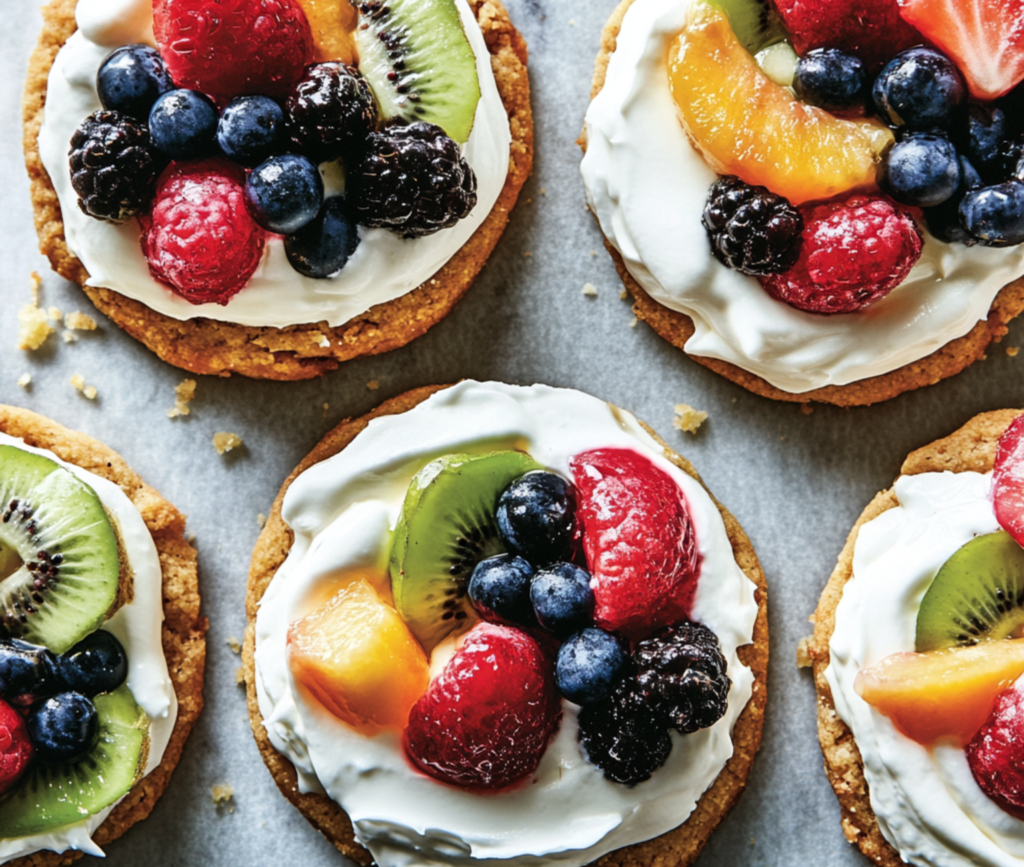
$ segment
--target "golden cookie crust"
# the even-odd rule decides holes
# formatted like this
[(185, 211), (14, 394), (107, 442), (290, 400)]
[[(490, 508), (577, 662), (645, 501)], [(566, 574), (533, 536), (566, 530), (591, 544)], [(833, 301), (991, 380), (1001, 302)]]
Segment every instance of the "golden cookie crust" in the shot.
[[(829, 643), (835, 627), (835, 614), (845, 585), (853, 576), (853, 551), (860, 528), (869, 521), (899, 504), (891, 488), (878, 494), (867, 506), (851, 530), (834, 570), (820, 597), (814, 617), (815, 629), (808, 651), (812, 662), (817, 697), (818, 734), (826, 773), (840, 803), (842, 830), (848, 841), (856, 844), (865, 855), (882, 867), (902, 867), (905, 863), (882, 835), (872, 808), (862, 760), (851, 731), (837, 714), (825, 673), (830, 661)], [(992, 469), (998, 440), (1012, 420), (1020, 414), (1020, 410), (1002, 410), (977, 415), (953, 434), (912, 452), (903, 463), (901, 476), (931, 472), (987, 472)]]
[[(413, 292), (374, 307), (334, 329), (323, 322), (278, 328), (246, 326), (200, 318), (179, 322), (113, 291), (85, 285), (89, 274), (66, 245), (60, 205), (39, 153), (38, 134), (43, 120), (48, 75), (58, 51), (76, 30), (74, 15), (76, 0), (52, 0), (43, 10), (43, 27), (37, 47), (30, 58), (23, 101), (24, 149), (39, 247), (58, 274), (79, 284), (98, 309), (167, 362), (194, 373), (229, 376), (232, 372), (259, 379), (296, 380), (313, 378), (337, 368), (341, 361), (395, 350), (421, 335), (447, 315), (472, 284), (501, 237), (522, 186), (532, 172), (534, 135), (527, 67), (527, 47), (500, 0), (467, 0), (478, 20), (487, 45), (498, 90), (508, 114), (512, 135), (509, 172), (500, 196), (483, 224), (447, 264)], [(326, 336), (331, 345), (320, 346)]]
[[(120, 837), (137, 822), (147, 817), (168, 785), (194, 723), (203, 707), (206, 620), (201, 615), (195, 551), (185, 538), (185, 516), (146, 484), (115, 451), (94, 439), (69, 429), (33, 412), (0, 404), (0, 432), (23, 440), (28, 445), (49, 450), (61, 458), (118, 485), (140, 512), (156, 544), (163, 576), (163, 650), (179, 705), (177, 720), (160, 766), (137, 783), (91, 837), (101, 848)], [(9, 862), (10, 867), (63, 867), (82, 857), (82, 852), (70, 851), (62, 853), (43, 851)]]
[[(248, 707), (253, 734), (264, 760), (280, 790), (319, 831), (343, 853), (361, 865), (373, 864), (370, 853), (356, 842), (348, 816), (339, 805), (324, 795), (299, 793), (294, 765), (274, 748), (267, 735), (259, 708), (255, 685), (255, 625), (259, 602), (292, 545), (293, 534), (280, 515), (284, 494), (299, 473), (341, 451), (374, 418), (406, 412), (446, 386), (432, 386), (413, 390), (390, 400), (362, 418), (346, 420), (330, 431), (285, 481), (273, 505), (269, 519), (257, 541), (251, 565), (246, 602), (248, 621), (243, 651)], [(718, 824), (723, 820), (742, 794), (761, 740), (765, 708), (768, 653), (767, 584), (751, 542), (735, 518), (712, 497), (724, 521), (737, 563), (755, 586), (759, 609), (751, 643), (738, 649), (739, 658), (756, 676), (751, 699), (735, 723), (733, 732), (734, 754), (683, 825), (659, 837), (611, 852), (594, 863), (603, 867), (646, 867), (657, 864), (685, 867), (694, 861)], [(647, 425), (643, 426), (665, 450), (665, 457), (703, 485), (691, 462), (673, 452)]]
[[(840, 386), (828, 386), (797, 394), (779, 389), (760, 377), (726, 361), (695, 355), (688, 356), (700, 364), (754, 393), (775, 400), (800, 403), (818, 402), (844, 406), (865, 406), (887, 400), (905, 392), (936, 383), (961, 371), (984, 356), (990, 343), (1001, 339), (1007, 332), (1007, 324), (1024, 310), (1024, 278), (1004, 286), (995, 298), (986, 319), (978, 322), (967, 334), (949, 342), (928, 356), (884, 374)], [(633, 312), (665, 340), (682, 350), (695, 331), (693, 320), (685, 314), (668, 308), (650, 297), (628, 271), (618, 250), (605, 237), (605, 245), (624, 284), (634, 300)], [(610, 59), (614, 52), (624, 16), (635, 0), (622, 0), (605, 24), (602, 35), (601, 49), (596, 61), (592, 89), (592, 100), (603, 88)], [(585, 130), (578, 143), (586, 150)]]

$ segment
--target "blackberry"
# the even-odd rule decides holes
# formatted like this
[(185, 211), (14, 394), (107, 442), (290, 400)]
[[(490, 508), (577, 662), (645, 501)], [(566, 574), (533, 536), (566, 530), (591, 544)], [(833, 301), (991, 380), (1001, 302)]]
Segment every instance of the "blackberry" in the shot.
[(477, 201), (476, 176), (461, 154), (458, 144), (448, 137), (440, 127), (423, 121), (406, 126), (395, 126), (369, 136), (365, 153), (352, 176), (357, 221), (364, 225), (389, 229), (405, 237), (423, 237), (452, 226), (470, 213)]
[(804, 223), (800, 213), (785, 199), (760, 186), (751, 186), (734, 176), (724, 176), (712, 185), (703, 214), (702, 222), (708, 234), (713, 254), (726, 266), (745, 274), (755, 276), (786, 272), (797, 262)]
[(667, 759), (672, 747), (667, 719), (645, 701), (634, 678), (627, 678), (618, 685), (609, 698), (599, 703), (581, 708), (578, 719), (578, 738), (588, 760), (603, 771), (605, 777), (613, 782), (633, 786), (648, 779)]
[(162, 161), (154, 154), (147, 126), (118, 112), (100, 110), (89, 116), (74, 133), (69, 154), (73, 188), (79, 196), (79, 208), (89, 216), (113, 223), (122, 223), (146, 210), (154, 196), (156, 178), (162, 168)]
[(373, 93), (365, 79), (356, 68), (337, 62), (329, 62), (308, 67), (302, 78), (294, 87), (285, 102), (292, 137), (306, 155), (319, 162), (341, 158), (356, 159), (361, 152), (367, 136), (375, 129), (378, 121), (378, 109)]
[(704, 625), (693, 621), (662, 629), (638, 644), (633, 654), (637, 675), (638, 693), (654, 708), (665, 715), (671, 725), (684, 735), (711, 726), (725, 714), (731, 682), (726, 673), (726, 662), (721, 652), (716, 635)]

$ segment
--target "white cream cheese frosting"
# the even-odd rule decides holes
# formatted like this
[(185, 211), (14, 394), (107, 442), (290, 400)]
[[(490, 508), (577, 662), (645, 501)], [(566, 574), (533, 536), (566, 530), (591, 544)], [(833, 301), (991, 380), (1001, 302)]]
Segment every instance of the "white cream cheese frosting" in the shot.
[(223, 305), (211, 303), (193, 305), (153, 278), (139, 244), (140, 228), (136, 220), (117, 226), (90, 218), (80, 210), (71, 182), (68, 160), (70, 138), (85, 118), (101, 107), (95, 88), (96, 72), (114, 46), (139, 42), (153, 44), (150, 0), (79, 0), (75, 16), (80, 28), (59, 52), (49, 75), (44, 120), (39, 136), (39, 152), (60, 201), (66, 242), (90, 274), (89, 285), (112, 289), (172, 318), (182, 320), (200, 317), (246, 325), (279, 327), (324, 321), (331, 326), (340, 325), (374, 306), (405, 295), (433, 276), (469, 239), (490, 213), (505, 183), (510, 159), (511, 129), (491, 68), (491, 59), (478, 24), (466, 0), (455, 0), (476, 58), (481, 91), (472, 133), (462, 152), (478, 177), (478, 203), (469, 216), (453, 227), (424, 238), (404, 239), (387, 230), (359, 227), (360, 245), (341, 273), (325, 281), (303, 277), (288, 264), (281, 236), (269, 235), (261, 264), (244, 289)]
[(837, 713), (851, 729), (862, 758), (871, 801), (881, 832), (906, 861), (922, 867), (1021, 867), (1024, 863), (1024, 823), (1000, 809), (980, 788), (972, 776), (963, 748), (946, 745), (927, 749), (899, 733), (890, 721), (860, 698), (853, 687), (857, 673), (895, 652), (914, 651), (917, 616), (922, 598), (945, 560), (974, 537), (999, 530), (990, 498), (991, 474), (942, 472), (900, 477), (894, 488), (899, 504), (861, 527), (854, 550), (853, 576), (844, 588), (830, 645), (830, 664), (826, 671)]
[[(340, 453), (303, 473), (289, 486), (282, 517), (294, 531), (293, 547), (262, 598), (256, 625), (256, 683), (260, 709), (272, 743), (298, 767), (301, 791), (324, 791), (350, 814), (357, 838), (371, 851), (379, 867), (431, 867), (435, 865), (583, 865), (614, 849), (660, 835), (682, 823), (732, 755), (731, 728), (752, 694), (753, 674), (738, 659), (737, 648), (750, 642), (758, 609), (753, 584), (736, 564), (721, 515), (702, 486), (665, 459), (663, 450), (630, 414), (580, 392), (539, 386), (525, 388), (492, 383), (466, 382), (438, 393), (405, 414), (377, 418)], [(627, 447), (641, 451), (676, 480), (690, 505), (703, 564), (692, 615), (717, 633), (732, 679), (727, 715), (711, 728), (684, 737), (673, 732), (673, 748), (666, 765), (634, 789), (612, 783), (584, 759), (577, 742), (576, 706), (563, 701), (563, 722), (530, 783), (497, 795), (481, 796), (439, 783), (415, 771), (404, 756), (398, 733), (365, 738), (299, 693), (289, 672), (285, 645), (288, 625), (354, 571), (385, 574), (391, 534), (412, 476), (429, 461), (448, 453), (520, 448), (546, 466), (569, 477), (571, 456), (597, 447)]]
[[(64, 462), (48, 451), (31, 447), (20, 440), (0, 433), (0, 444), (13, 446), (56, 461), (93, 489), (115, 522), (133, 579), (133, 600), (120, 608), (102, 627), (120, 641), (128, 655), (129, 667), (127, 684), (135, 700), (150, 719), (148, 751), (144, 775), (151, 773), (161, 762), (176, 721), (178, 705), (162, 648), (163, 598), (162, 589), (163, 579), (156, 546), (138, 509), (117, 485), (77, 466)], [(43, 835), (0, 840), (0, 864), (42, 850), (61, 852), (75, 849), (101, 858), (104, 853), (90, 837), (111, 812), (110, 808), (77, 823)]]
[(1024, 246), (1002, 249), (945, 244), (926, 233), (922, 256), (902, 286), (861, 313), (825, 316), (803, 312), (771, 298), (754, 278), (729, 269), (714, 259), (700, 218), (715, 174), (689, 140), (678, 120), (668, 83), (667, 58), (671, 42), (683, 30), (691, 0), (636, 0), (625, 15), (602, 91), (592, 102), (586, 116), (587, 151), (581, 166), (589, 203), (604, 233), (641, 287), (655, 300), (694, 319), (695, 332), (684, 347), (689, 354), (728, 361), (793, 394), (829, 385), (842, 385), (885, 373), (921, 358), (967, 332), (985, 316), (1001, 287), (1024, 275)]

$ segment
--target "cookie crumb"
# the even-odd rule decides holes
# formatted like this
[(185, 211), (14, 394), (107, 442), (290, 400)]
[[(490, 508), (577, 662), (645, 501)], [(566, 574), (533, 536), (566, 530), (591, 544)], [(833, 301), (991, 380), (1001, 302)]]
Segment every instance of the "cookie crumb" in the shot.
[(589, 297), (598, 297), (598, 290), (593, 284), (588, 282), (583, 285), (582, 290), (582, 295)]
[(29, 389), (32, 382), (31, 374), (25, 373), (17, 380), (17, 384), (23, 389)]
[(532, 255), (533, 254), (529, 251), (525, 251), (523, 255), (525, 256), (523, 257), (531, 257)]
[(66, 329), (73, 330), (93, 331), (97, 329), (97, 323), (92, 317), (78, 311), (74, 311), (64, 315), (64, 325)]
[(72, 331), (66, 330), (62, 332), (63, 341), (67, 344), (69, 344), (77, 341), (77, 337)]
[(83, 396), (90, 400), (94, 400), (98, 395), (97, 389), (93, 386), (86, 386), (82, 391)]
[(33, 351), (42, 346), (45, 341), (54, 331), (43, 311), (33, 303), (22, 306), (18, 314), (19, 326), (17, 342), (17, 347), (22, 350)]
[(236, 684), (241, 686), (245, 684), (245, 671), (244, 666), (239, 666), (236, 672)]
[(32, 297), (32, 306), (39, 306), (42, 277), (35, 271), (30, 272), (30, 289)]
[(175, 387), (175, 393), (176, 397), (174, 406), (166, 411), (167, 417), (172, 419), (179, 416), (186, 416), (190, 414), (190, 410), (188, 405), (195, 397), (197, 386), (197, 382), (192, 379), (185, 379)]
[(674, 406), (675, 417), (673, 421), (674, 427), (681, 432), (696, 433), (708, 416), (708, 412), (697, 410), (685, 403), (681, 403)]
[(779, 437), (780, 441), (785, 441), (787, 440), (787, 436), (786, 435), (782, 435)]
[(1005, 351), (1007, 356), (1012, 357), (1016, 357), (1020, 351), (1020, 347), (1014, 346), (1008, 346)]
[(378, 390), (380, 386), (379, 380), (375, 379), (368, 381), (366, 386), (369, 390), (374, 391)]
[(801, 403), (801, 412), (805, 415), (811, 415), (814, 411), (814, 407), (809, 403)]
[(595, 250), (591, 250), (590, 252), (590, 256), (593, 258), (596, 257), (596, 252)]
[(261, 529), (265, 526), (267, 518), (265, 514), (261, 513), (257, 513), (257, 524)]
[(59, 308), (55, 306), (50, 306), (47, 311), (47, 317), (51, 320), (55, 322), (60, 322), (62, 319), (62, 312)]
[(630, 328), (635, 328), (638, 323), (639, 320), (637, 316), (634, 316), (630, 322), (629, 325)]
[(798, 668), (804, 669), (812, 666), (812, 660), (810, 652), (810, 645), (814, 636), (804, 636), (798, 643), (796, 650), (796, 664)]
[(234, 433), (228, 432), (219, 432), (214, 434), (212, 441), (215, 448), (220, 456), (243, 445), (243, 441), (241, 437)]
[(231, 636), (227, 638), (226, 642), (233, 653), (240, 654), (242, 649), (242, 645), (238, 638), (234, 636)]
[(214, 804), (218, 809), (223, 807), (230, 813), (234, 813), (233, 795), (234, 791), (233, 787), (227, 784), (219, 784), (212, 787), (212, 796)]
[(624, 289), (619, 293), (620, 300), (626, 300), (630, 297), (628, 290)]
[(77, 373), (71, 377), (69, 381), (72, 386), (87, 399), (94, 401), (98, 394), (97, 389), (93, 386), (86, 386), (84, 378), (81, 374)]

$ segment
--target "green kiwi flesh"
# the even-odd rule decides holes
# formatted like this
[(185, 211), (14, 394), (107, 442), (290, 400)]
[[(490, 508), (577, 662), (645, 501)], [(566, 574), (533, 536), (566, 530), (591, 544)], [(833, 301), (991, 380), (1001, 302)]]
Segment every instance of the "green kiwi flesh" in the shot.
[(481, 94), (474, 52), (466, 35), (455, 0), (361, 0), (356, 4), (360, 16), (355, 32), (360, 71), (371, 86), (384, 121), (397, 119), (408, 123), (423, 121), (440, 126), (449, 137), (463, 145), (469, 138)]
[(915, 649), (920, 652), (965, 645), (973, 645), (985, 640), (1011, 638), (1024, 624), (1024, 550), (1004, 531), (977, 537), (963, 546), (943, 564), (922, 600), (917, 619)]
[(13, 446), (0, 445), (0, 636), (21, 638), (61, 654), (99, 627), (116, 600), (120, 581), (120, 560), (116, 533), (97, 494), (71, 472), (50, 459)]
[(787, 39), (787, 33), (772, 0), (709, 0), (726, 14), (735, 35), (751, 54), (755, 54), (765, 47)]
[(480, 560), (503, 552), (495, 516), (498, 499), (510, 482), (531, 471), (543, 468), (523, 452), (505, 451), (476, 455), (451, 454), (428, 463), (411, 481), (391, 545), (390, 572), (395, 607), (428, 653), (469, 616), (466, 591), (471, 573)]
[(46, 833), (83, 820), (113, 805), (129, 791), (144, 770), (142, 758), (148, 733), (148, 719), (125, 684), (114, 692), (94, 699), (99, 718), (100, 732), (97, 745), (86, 758), (72, 765), (48, 765), (38, 760), (32, 763), (25, 776), (0, 802), (0, 840)]

